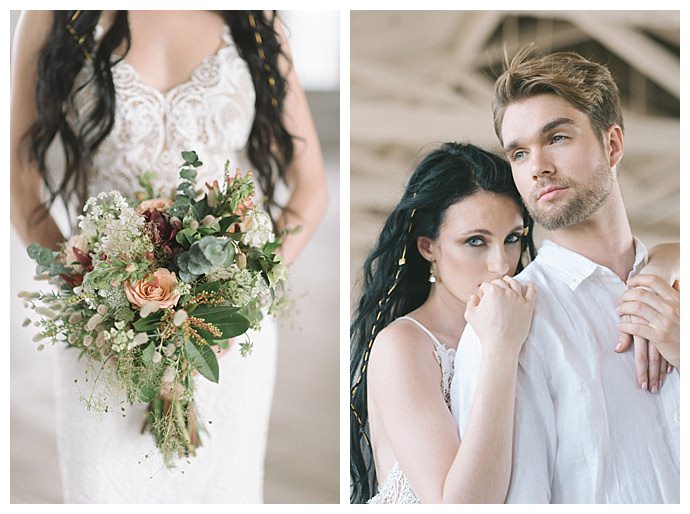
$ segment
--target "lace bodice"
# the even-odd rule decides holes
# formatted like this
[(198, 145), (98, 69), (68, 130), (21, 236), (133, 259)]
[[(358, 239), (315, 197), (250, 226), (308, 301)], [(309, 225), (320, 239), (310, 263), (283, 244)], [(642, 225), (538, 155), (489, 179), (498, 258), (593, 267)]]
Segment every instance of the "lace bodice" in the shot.
[[(407, 504), (420, 503), (397, 460), (384, 481), (380, 486), (378, 494), (371, 498), (367, 503), (374, 504)], [(434, 353), (441, 369), (442, 375), (440, 387), (447, 406), (450, 410), (450, 388), (453, 376), (455, 356), (456, 351), (445, 347), (427, 328), (414, 318), (404, 316), (395, 320), (409, 320), (415, 324), (424, 331), (434, 344)]]
[[(231, 169), (237, 166), (246, 167), (242, 155), (253, 123), (255, 100), (255, 91), (247, 64), (240, 56), (233, 41), (228, 27), (224, 26), (221, 36), (222, 46), (215, 54), (204, 59), (193, 71), (189, 79), (164, 93), (142, 81), (137, 70), (124, 59), (111, 67), (116, 94), (116, 107), (114, 127), (98, 149), (89, 183), (88, 195), (114, 189), (125, 192), (141, 190), (137, 177), (148, 170), (158, 174), (153, 183), (157, 193), (168, 194), (177, 185), (179, 167), (182, 161), (180, 155), (182, 150), (196, 150), (204, 164), (199, 170), (199, 184), (222, 177), (225, 160), (230, 160)], [(87, 87), (78, 96), (79, 111), (83, 112), (93, 106), (93, 91)], [(85, 69), (84, 73), (90, 74), (92, 70)]]

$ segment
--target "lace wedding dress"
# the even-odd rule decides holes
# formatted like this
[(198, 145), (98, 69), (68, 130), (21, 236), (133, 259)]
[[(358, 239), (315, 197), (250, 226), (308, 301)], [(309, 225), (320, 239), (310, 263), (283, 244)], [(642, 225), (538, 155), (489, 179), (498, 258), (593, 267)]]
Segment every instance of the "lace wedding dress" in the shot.
[[(411, 504), (420, 503), (397, 460), (388, 473), (384, 482), (380, 485), (378, 493), (367, 502), (371, 504)], [(407, 316), (402, 316), (395, 321), (409, 320), (423, 330), (434, 344), (434, 353), (441, 369), (442, 377), (440, 387), (446, 404), (450, 410), (450, 387), (453, 375), (455, 356), (456, 351), (445, 347), (425, 326), (415, 319)]]
[[(255, 348), (251, 356), (241, 358), (238, 343), (219, 359), (220, 377), (219, 385), (197, 376), (196, 395), (202, 433), (202, 445), (194, 458), (180, 459), (176, 469), (167, 469), (156, 451), (152, 435), (141, 430), (145, 417), (146, 405), (129, 406), (125, 401), (110, 400), (107, 412), (88, 411), (83, 402), (92, 394), (93, 374), (84, 360), (78, 361), (76, 351), (56, 347), (55, 379), (58, 449), (65, 503), (229, 503), (262, 503), (265, 448), (276, 367), (276, 327), (271, 319), (265, 318), (260, 332), (249, 332)], [(89, 195), (116, 189), (126, 193), (140, 190), (136, 177), (147, 170), (158, 173), (153, 186), (167, 192), (177, 186), (181, 150), (196, 150), (204, 164), (199, 170), (200, 183), (222, 178), (225, 160), (230, 159), (232, 169), (240, 164), (253, 121), (255, 93), (247, 65), (239, 55), (228, 30), (225, 26), (222, 35), (223, 46), (216, 54), (205, 59), (194, 71), (190, 79), (163, 93), (143, 83), (135, 69), (123, 60), (112, 68), (116, 95), (115, 127), (99, 148), (89, 186)], [(87, 87), (79, 96), (80, 112), (89, 109), (94, 95)]]

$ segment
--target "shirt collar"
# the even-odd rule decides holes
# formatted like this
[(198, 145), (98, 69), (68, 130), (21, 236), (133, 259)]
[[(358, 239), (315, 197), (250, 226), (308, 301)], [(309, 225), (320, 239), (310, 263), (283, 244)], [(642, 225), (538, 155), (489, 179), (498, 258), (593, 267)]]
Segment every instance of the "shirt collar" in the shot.
[[(610, 269), (594, 262), (580, 254), (559, 245), (549, 240), (544, 240), (538, 252), (538, 259), (556, 273), (573, 291), (587, 278), (599, 269), (607, 273), (613, 273)], [(647, 262), (647, 249), (638, 238), (634, 238), (635, 256), (634, 264), (628, 278), (636, 275)]]

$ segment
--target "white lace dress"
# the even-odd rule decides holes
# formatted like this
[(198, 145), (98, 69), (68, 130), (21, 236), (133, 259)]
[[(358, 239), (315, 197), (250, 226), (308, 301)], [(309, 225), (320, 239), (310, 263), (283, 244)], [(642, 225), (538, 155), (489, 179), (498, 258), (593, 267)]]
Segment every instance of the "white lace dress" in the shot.
[[(379, 485), (379, 492), (366, 503), (373, 504), (411, 504), (420, 503), (397, 460), (383, 482)], [(455, 350), (446, 348), (427, 328), (414, 318), (403, 316), (395, 321), (408, 320), (414, 323), (426, 333), (433, 343), (434, 347), (434, 353), (441, 369), (442, 375), (440, 387), (447, 406), (450, 410), (450, 387), (454, 370)]]
[[(86, 382), (86, 362), (77, 362), (76, 351), (55, 348), (56, 360), (55, 378), (58, 450), (65, 503), (262, 503), (265, 448), (276, 369), (276, 327), (271, 319), (265, 318), (261, 332), (249, 332), (254, 344), (253, 355), (242, 359), (237, 343), (220, 360), (220, 383), (214, 384), (201, 377), (196, 380), (197, 405), (205, 433), (201, 434), (203, 444), (194, 458), (180, 460), (177, 469), (166, 470), (149, 433), (141, 433), (146, 407), (111, 402), (107, 413), (87, 411), (81, 399), (89, 395), (93, 381)], [(135, 69), (124, 61), (112, 68), (116, 94), (115, 127), (101, 146), (94, 162), (95, 172), (89, 184), (89, 194), (116, 189), (127, 193), (139, 190), (137, 175), (150, 170), (159, 173), (154, 185), (167, 191), (177, 186), (181, 150), (196, 150), (205, 165), (199, 170), (200, 180), (222, 179), (225, 160), (229, 158), (233, 167), (240, 164), (253, 121), (255, 93), (246, 62), (241, 59), (226, 26), (222, 34), (223, 48), (197, 66), (189, 80), (163, 93), (143, 83)], [(91, 98), (87, 87), (80, 99), (82, 112), (90, 107)]]

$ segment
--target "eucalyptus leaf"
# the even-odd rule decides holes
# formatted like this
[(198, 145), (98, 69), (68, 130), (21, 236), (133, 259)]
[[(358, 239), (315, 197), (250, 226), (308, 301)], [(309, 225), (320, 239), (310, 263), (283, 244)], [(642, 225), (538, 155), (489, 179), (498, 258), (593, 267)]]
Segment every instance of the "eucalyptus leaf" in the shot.
[(39, 244), (35, 243), (30, 243), (27, 248), (27, 252), (30, 258), (34, 260), (38, 258), (40, 251), (42, 247)]
[(150, 402), (154, 400), (159, 395), (159, 391), (154, 385), (148, 384), (144, 384), (139, 390), (138, 395), (140, 402)]
[(190, 252), (190, 256), (189, 260), (187, 264), (187, 270), (191, 273), (199, 275), (203, 274), (209, 271), (212, 267), (212, 263), (207, 260), (202, 254), (194, 253)]
[(194, 151), (182, 151), (181, 155), (184, 160), (186, 164), (192, 164), (198, 161), (198, 156), (196, 152)]
[(148, 365), (150, 365), (153, 361), (153, 356), (155, 349), (155, 344), (156, 343), (152, 342), (142, 351), (142, 361)]
[(183, 270), (179, 270), (179, 277), (182, 281), (186, 283), (190, 283), (194, 281), (196, 279), (198, 275), (195, 275)]
[(234, 258), (234, 248), (230, 245), (228, 240), (210, 236), (205, 236), (198, 243), (198, 247), (211, 265), (219, 266), (227, 262), (232, 258)]
[(180, 171), (180, 177), (181, 177), (187, 180), (196, 180), (198, 173), (197, 171), (193, 169), (185, 168)]
[(40, 248), (37, 258), (37, 262), (41, 265), (48, 267), (53, 264), (54, 260), (54, 256), (52, 251), (47, 248)]

